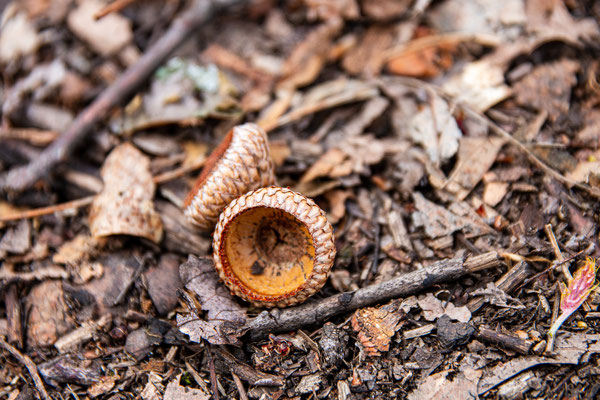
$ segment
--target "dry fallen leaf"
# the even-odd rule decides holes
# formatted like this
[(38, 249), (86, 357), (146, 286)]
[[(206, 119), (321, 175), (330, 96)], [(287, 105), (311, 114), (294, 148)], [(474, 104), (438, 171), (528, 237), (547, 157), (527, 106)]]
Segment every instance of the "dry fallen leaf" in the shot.
[(338, 18), (332, 18), (312, 31), (294, 48), (289, 57), (285, 62), (282, 69), (282, 76), (277, 86), (280, 89), (284, 89), (292, 91), (296, 88), (304, 86), (313, 82), (320, 73), (326, 61), (327, 56), (333, 40), (341, 30), (343, 26), (343, 21)]
[(456, 195), (457, 200), (463, 200), (479, 182), (495, 161), (498, 153), (506, 141), (502, 138), (496, 137), (465, 137), (460, 140), (458, 154), (457, 162), (448, 179), (444, 184), (446, 190)]
[(234, 331), (246, 322), (246, 310), (239, 305), (226, 287), (220, 282), (212, 260), (208, 258), (200, 258), (190, 255), (187, 262), (180, 265), (180, 276), (186, 288), (195, 293), (198, 297), (203, 311), (207, 311), (207, 322), (194, 315), (177, 315), (177, 323), (180, 330), (190, 336), (191, 341), (200, 342), (204, 339), (213, 344), (235, 344), (240, 343)]
[(529, 74), (524, 78), (515, 84), (513, 88), (518, 102), (522, 105), (545, 111), (548, 113), (548, 118), (552, 121), (556, 121), (560, 116), (568, 113), (571, 102), (571, 89), (577, 82), (576, 73), (580, 68), (580, 62), (567, 59), (562, 59), (555, 62), (543, 64), (537, 67)]
[(163, 228), (159, 215), (155, 212), (153, 202), (155, 187), (150, 170), (150, 163), (149, 159), (128, 142), (114, 149), (105, 160), (101, 173), (104, 183), (104, 188), (101, 193), (96, 196), (90, 210), (89, 217), (90, 230), (93, 237), (100, 237), (121, 234), (143, 237), (158, 243), (162, 239)]
[(484, 59), (468, 63), (458, 74), (452, 76), (442, 85), (443, 89), (457, 101), (466, 103), (476, 110), (483, 112), (510, 96), (512, 90), (505, 84), (504, 71), (504, 66), (496, 64), (493, 60)]
[(392, 46), (398, 30), (394, 27), (384, 27), (376, 25), (368, 29), (358, 44), (350, 48), (345, 54), (342, 60), (342, 67), (350, 74), (357, 75), (362, 74), (368, 76), (377, 76), (379, 73), (385, 61), (385, 51)]
[(527, 20), (527, 29), (548, 40), (561, 40), (575, 45), (579, 45), (581, 41), (590, 41), (596, 39), (600, 33), (596, 22), (591, 18), (587, 18), (576, 20), (569, 12), (564, 1), (560, 0), (529, 0), (525, 2), (525, 8)]
[(524, 0), (507, 0), (500, 2), (493, 0), (448, 0), (438, 4), (428, 12), (428, 20), (436, 31), (443, 32), (464, 32), (482, 34), (492, 34), (500, 37), (506, 41), (511, 41), (526, 22)]
[(28, 310), (27, 321), (27, 342), (29, 346), (35, 347), (52, 345), (60, 337), (71, 329), (74, 325), (74, 321), (68, 312), (68, 308), (64, 298), (63, 284), (59, 281), (48, 280), (33, 287), (27, 296), (26, 301), (26, 309)]
[(450, 111), (447, 103), (437, 95), (433, 95), (432, 101), (413, 116), (406, 127), (406, 134), (416, 143), (421, 145), (427, 153), (432, 163), (438, 164), (452, 157), (458, 149), (458, 140), (462, 137), (462, 133), (458, 126), (454, 117)]
[[(19, 57), (28, 55), (34, 53), (42, 43), (41, 37), (38, 34), (34, 26), (24, 12), (17, 12), (17, 8), (14, 2), (5, 12), (4, 17), (8, 18), (2, 24), (2, 28), (0, 32), (0, 62), (5, 63), (18, 59)], [(17, 13), (11, 17), (8, 16), (13, 12)]]
[(168, 383), (164, 393), (163, 400), (208, 400), (212, 398), (212, 396), (203, 390), (180, 385), (180, 380), (183, 374), (179, 374)]
[(362, 9), (364, 14), (369, 18), (380, 21), (387, 21), (401, 16), (407, 12), (412, 2), (411, 0), (362, 0)]
[(414, 390), (408, 396), (409, 400), (431, 399), (440, 400), (477, 399), (477, 387), (479, 380), (484, 371), (470, 368), (466, 368), (454, 376), (451, 380), (447, 378), (450, 370), (443, 371), (429, 376)]
[(357, 332), (359, 340), (366, 354), (372, 356), (378, 356), (382, 353), (388, 351), (390, 342), (395, 333), (402, 325), (401, 321), (404, 315), (399, 307), (401, 302), (397, 300), (378, 308), (370, 307), (357, 310), (353, 315), (351, 320), (353, 329)]
[(102, 241), (97, 238), (92, 237), (85, 234), (79, 234), (72, 239), (62, 244), (52, 259), (53, 262), (59, 264), (63, 264), (75, 266), (83, 260), (87, 260), (96, 253), (97, 246), (102, 244)]
[(418, 297), (417, 303), (422, 310), (424, 318), (428, 321), (434, 321), (445, 314), (453, 320), (465, 323), (471, 319), (471, 314), (466, 306), (457, 307), (452, 303), (448, 303), (445, 305), (431, 293), (428, 293), (424, 296)]
[(319, 177), (328, 176), (333, 169), (341, 164), (348, 157), (346, 153), (341, 150), (336, 148), (332, 148), (323, 154), (305, 173), (300, 180), (300, 184), (311, 181)]
[(68, 16), (67, 21), (69, 27), (78, 37), (86, 42), (97, 52), (104, 56), (113, 54), (124, 48), (133, 38), (131, 23), (128, 19), (117, 13), (112, 13), (98, 20), (95, 19), (96, 13), (101, 10), (104, 6), (103, 2), (96, 0), (84, 0), (79, 3), (78, 7), (71, 11)]
[(238, 104), (234, 97), (236, 90), (226, 76), (214, 64), (200, 65), (190, 60), (174, 57), (155, 73), (148, 92), (138, 96), (128, 104), (124, 113), (111, 121), (111, 126), (114, 131), (123, 134), (129, 134), (139, 130), (171, 124), (189, 125), (198, 123), (208, 117), (232, 118), (238, 116), (240, 111)]
[(499, 384), (527, 369), (531, 368), (537, 365), (552, 364), (572, 364), (582, 365), (588, 362), (590, 357), (594, 354), (600, 353), (600, 335), (595, 334), (572, 333), (568, 335), (559, 335), (556, 340), (554, 351), (552, 356), (526, 356), (514, 358), (506, 362), (502, 362), (490, 369), (486, 369), (485, 373), (479, 382), (478, 388), (479, 395), (482, 395)]
[(428, 200), (418, 192), (414, 192), (413, 195), (416, 211), (412, 213), (413, 224), (417, 227), (423, 227), (426, 235), (432, 239), (449, 235), (455, 231), (462, 230), (466, 237), (476, 237), (485, 234), (492, 233), (493, 229), (487, 225), (478, 217), (467, 211), (467, 205), (459, 203), (454, 203), (453, 205), (456, 212), (451, 211)]

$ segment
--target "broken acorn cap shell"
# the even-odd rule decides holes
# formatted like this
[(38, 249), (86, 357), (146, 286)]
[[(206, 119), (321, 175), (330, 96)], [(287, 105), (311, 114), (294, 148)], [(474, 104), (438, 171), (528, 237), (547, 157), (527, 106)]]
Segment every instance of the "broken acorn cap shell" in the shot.
[(267, 136), (264, 130), (254, 123), (247, 123), (233, 128), (209, 156), (193, 188), (189, 193), (184, 203), (184, 212), (188, 220), (193, 224), (203, 230), (211, 230), (215, 225), (221, 212), (230, 202), (243, 194), (255, 189), (275, 184), (274, 167), (270, 154)]
[(213, 239), (213, 254), (215, 265), (220, 277), (233, 293), (257, 306), (266, 307), (283, 307), (301, 303), (318, 291), (325, 283), (333, 263), (336, 252), (333, 235), (333, 230), (324, 213), (313, 200), (289, 189), (277, 187), (267, 187), (250, 192), (233, 201), (222, 213), (215, 229)]

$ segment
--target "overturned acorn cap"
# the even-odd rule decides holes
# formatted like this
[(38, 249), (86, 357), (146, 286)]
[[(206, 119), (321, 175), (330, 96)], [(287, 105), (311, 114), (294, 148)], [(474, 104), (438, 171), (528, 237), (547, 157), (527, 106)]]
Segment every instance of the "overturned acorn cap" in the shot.
[(332, 226), (327, 220), (323, 211), (310, 199), (289, 189), (277, 187), (267, 187), (250, 192), (233, 201), (222, 213), (215, 229), (213, 239), (213, 254), (215, 265), (220, 277), (233, 293), (257, 306), (266, 307), (283, 307), (303, 302), (317, 291), (325, 284), (336, 253)]
[(274, 168), (269, 149), (267, 135), (258, 125), (250, 123), (234, 127), (209, 156), (193, 188), (189, 193), (184, 203), (184, 212), (187, 218), (191, 223), (204, 230), (211, 230), (216, 223), (220, 214), (229, 203), (243, 194), (255, 189), (275, 184)]

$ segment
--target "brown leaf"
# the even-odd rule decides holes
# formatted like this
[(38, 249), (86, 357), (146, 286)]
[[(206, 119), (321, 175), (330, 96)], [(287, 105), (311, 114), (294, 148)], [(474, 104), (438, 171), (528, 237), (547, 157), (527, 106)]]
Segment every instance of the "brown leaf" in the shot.
[[(2, 29), (0, 33), (0, 62), (6, 63), (24, 56), (34, 53), (42, 43), (42, 39), (36, 30), (35, 26), (24, 12), (19, 12), (7, 18), (3, 23)], [(9, 16), (10, 12), (3, 14)]]
[(62, 335), (72, 328), (74, 324), (73, 319), (67, 314), (67, 307), (64, 297), (63, 286), (61, 282), (55, 281), (46, 281), (33, 287), (29, 293), (26, 300), (26, 308), (28, 311), (27, 334), (27, 339), (28, 345), (35, 347), (52, 345)]
[(160, 259), (159, 264), (146, 270), (144, 274), (146, 278), (148, 292), (159, 314), (165, 315), (170, 311), (177, 306), (178, 302), (177, 291), (183, 287), (179, 273), (179, 258), (173, 254), (163, 254)]
[(514, 85), (514, 91), (518, 102), (522, 105), (546, 111), (551, 121), (556, 121), (558, 117), (567, 113), (570, 107), (571, 93), (571, 88), (577, 83), (576, 74), (580, 67), (580, 62), (567, 59), (563, 59), (558, 61), (538, 66), (528, 75), (523, 79)]
[(459, 140), (458, 158), (456, 164), (447, 181), (444, 185), (446, 190), (456, 195), (458, 200), (463, 200), (479, 182), (495, 161), (498, 153), (504, 144), (506, 139), (495, 137), (464, 137)]
[(428, 237), (433, 239), (451, 234), (456, 231), (461, 230), (464, 232), (466, 237), (476, 237), (485, 234), (492, 233), (493, 229), (486, 224), (464, 203), (453, 203), (454, 210), (451, 211), (428, 200), (424, 196), (418, 192), (414, 192), (413, 195), (416, 211), (412, 213), (413, 224), (417, 227), (423, 227), (425, 233)]
[(191, 315), (177, 315), (177, 322), (181, 331), (190, 336), (190, 339), (196, 342), (200, 342), (205, 339), (214, 344), (239, 344), (238, 337), (232, 332), (246, 322), (246, 310), (240, 306), (224, 285), (219, 282), (219, 278), (211, 258), (200, 258), (190, 255), (187, 262), (180, 265), (180, 276), (187, 289), (195, 293), (198, 297), (203, 311), (207, 311), (207, 322)]
[(113, 375), (104, 376), (97, 382), (88, 388), (87, 392), (90, 397), (93, 398), (97, 397), (103, 394), (107, 393), (113, 389), (116, 383), (121, 377), (117, 374)]
[(130, 21), (124, 17), (117, 13), (112, 13), (98, 20), (95, 19), (95, 14), (103, 8), (104, 4), (98, 0), (84, 0), (70, 13), (67, 19), (68, 26), (78, 37), (86, 42), (91, 46), (93, 50), (105, 56), (113, 54), (124, 48), (133, 38), (133, 34)]
[(296, 46), (285, 63), (282, 70), (282, 78), (278, 84), (278, 88), (284, 88), (290, 90), (312, 83), (320, 73), (324, 65), (333, 40), (341, 30), (343, 26), (343, 22), (338, 18), (333, 18), (326, 23), (318, 27), (307, 35), (305, 39)]
[(359, 18), (359, 8), (356, 0), (303, 0), (305, 4), (309, 9), (309, 17), (318, 18), (324, 21), (330, 20), (334, 18), (341, 18), (349, 20), (353, 20)]
[(351, 320), (354, 331), (358, 332), (358, 338), (364, 349), (366, 354), (372, 356), (379, 356), (383, 352), (389, 351), (389, 344), (394, 334), (402, 325), (400, 322), (405, 314), (399, 309), (400, 301), (397, 300), (378, 308), (370, 307), (357, 310), (353, 315)]
[(118, 234), (123, 234), (144, 237), (158, 243), (162, 237), (163, 228), (159, 215), (155, 212), (153, 202), (155, 187), (150, 170), (150, 160), (131, 144), (125, 143), (114, 149), (107, 158), (102, 168), (101, 173), (104, 183), (104, 190), (94, 199), (89, 216), (90, 229), (93, 237), (100, 237)]
[(479, 380), (483, 373), (483, 370), (476, 370), (468, 367), (454, 376), (451, 380), (447, 378), (450, 370), (443, 371), (429, 376), (413, 391), (408, 396), (409, 400), (425, 399), (446, 400), (471, 399), (477, 399), (477, 387)]
[(52, 259), (53, 262), (59, 264), (64, 264), (74, 266), (84, 260), (87, 260), (96, 253), (97, 246), (102, 243), (102, 240), (83, 234), (79, 234), (72, 239), (62, 244), (54, 255)]
[(413, 0), (362, 0), (362, 7), (363, 13), (368, 17), (380, 21), (387, 21), (401, 16), (406, 13)]
[(537, 365), (552, 364), (577, 364), (582, 365), (588, 362), (590, 357), (594, 354), (600, 353), (600, 335), (596, 334), (573, 333), (566, 335), (560, 335), (557, 337), (552, 356), (525, 356), (512, 359), (506, 362), (503, 362), (490, 369), (486, 369), (486, 373), (481, 379), (478, 386), (479, 388), (478, 392), (481, 395), (501, 383), (525, 370), (533, 367)]
[(529, 0), (525, 2), (525, 9), (528, 22), (527, 25), (528, 30), (536, 33), (541, 37), (547, 38), (547, 40), (557, 39), (577, 45), (582, 41), (589, 41), (598, 37), (599, 33), (598, 26), (592, 18), (588, 18), (577, 20), (569, 13), (564, 2), (560, 0)]
[(339, 149), (335, 148), (329, 150), (320, 157), (305, 173), (300, 180), (300, 183), (310, 182), (319, 177), (328, 176), (331, 171), (348, 157), (346, 153)]
[(342, 61), (343, 68), (349, 73), (355, 75), (363, 74), (367, 76), (377, 76), (379, 73), (385, 61), (385, 51), (391, 47), (398, 30), (393, 27), (383, 27), (375, 25), (369, 28), (356, 46), (347, 51)]
[(182, 386), (180, 383), (180, 379), (183, 374), (179, 374), (168, 383), (165, 391), (163, 399), (166, 400), (208, 400), (212, 398), (209, 394), (205, 393), (204, 390), (192, 388), (187, 386)]

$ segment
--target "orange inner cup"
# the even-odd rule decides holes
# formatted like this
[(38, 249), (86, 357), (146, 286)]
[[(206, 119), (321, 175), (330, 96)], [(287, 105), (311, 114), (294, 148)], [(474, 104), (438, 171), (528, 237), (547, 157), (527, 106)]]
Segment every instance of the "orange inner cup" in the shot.
[(306, 226), (292, 215), (282, 210), (264, 207), (255, 207), (243, 212), (230, 222), (224, 240), (225, 259), (223, 261), (242, 284), (255, 293), (268, 296), (277, 296), (292, 292), (306, 282), (313, 272), (315, 251), (312, 238)]

